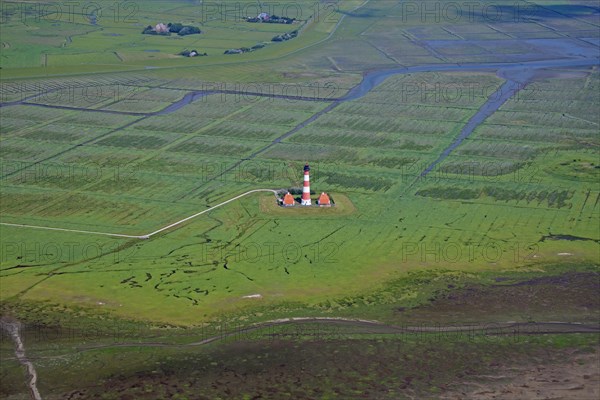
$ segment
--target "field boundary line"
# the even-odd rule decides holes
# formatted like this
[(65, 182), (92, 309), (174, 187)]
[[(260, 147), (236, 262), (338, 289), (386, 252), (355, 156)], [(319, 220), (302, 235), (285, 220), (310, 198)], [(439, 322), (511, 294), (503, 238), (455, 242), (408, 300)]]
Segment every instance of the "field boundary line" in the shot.
[(145, 235), (132, 235), (113, 233), (92, 231), (52, 227), (0, 222), (0, 225), (7, 226), (36, 229), (58, 231), (78, 233), (116, 237), (135, 239), (148, 239), (160, 233), (175, 227), (206, 213), (253, 193), (266, 192), (271, 192), (276, 195), (278, 190), (270, 189), (255, 189), (234, 197), (193, 215), (187, 217)]

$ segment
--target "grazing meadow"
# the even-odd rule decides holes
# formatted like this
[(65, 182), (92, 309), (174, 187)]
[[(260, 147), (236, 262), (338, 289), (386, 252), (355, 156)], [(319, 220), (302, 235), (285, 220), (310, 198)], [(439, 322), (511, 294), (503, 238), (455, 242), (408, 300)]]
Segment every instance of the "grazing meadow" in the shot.
[[(86, 375), (82, 398), (155, 398), (194, 398), (194, 384), (219, 381), (202, 393), (208, 398), (245, 398), (270, 389), (216, 369), (267, 362), (270, 372), (289, 361), (291, 366), (270, 384), (275, 393), (298, 398), (354, 398), (367, 391), (376, 398), (394, 398), (400, 393), (423, 398), (451, 390), (467, 394), (496, 365), (509, 370), (517, 356), (507, 336), (490, 343), (463, 340), (425, 348), (432, 360), (419, 362), (420, 344), (387, 342), (386, 334), (350, 333), (325, 341), (282, 340), (271, 350), (264, 341), (213, 343), (192, 352), (170, 344), (191, 344), (205, 327), (215, 329), (224, 322), (243, 327), (291, 317), (370, 319), (386, 324), (458, 324), (465, 322), (539, 323), (544, 330), (548, 321), (592, 324), (598, 314), (597, 289), (600, 242), (600, 73), (598, 69), (599, 9), (585, 1), (488, 2), (460, 15), (440, 2), (400, 2), (384, 0), (304, 1), (278, 4), (253, 2), (174, 1), (103, 1), (75, 6), (0, 0), (2, 44), (0, 63), (0, 302), (2, 317), (42, 326), (80, 328), (87, 323), (99, 329), (127, 325), (126, 343), (156, 339), (167, 348), (129, 347), (121, 352), (109, 338), (41, 340), (33, 344), (42, 392), (74, 397), (78, 370), (105, 364), (106, 369)], [(542, 363), (581, 348), (582, 363), (593, 364), (596, 334), (568, 327), (547, 337), (535, 334), (520, 349)], [(281, 208), (273, 191), (258, 192), (228, 201), (253, 190), (295, 191), (302, 186), (304, 164), (310, 163), (313, 203), (323, 191), (332, 196), (335, 207)], [(26, 390), (10, 339), (3, 332), (2, 349), (2, 396), (17, 396)], [(293, 380), (309, 359), (326, 369), (351, 364), (360, 367), (336, 374), (318, 391), (311, 389), (319, 372), (293, 388)], [(200, 35), (142, 35), (145, 27), (169, 22), (200, 27)], [(406, 347), (405, 367), (374, 367), (378, 363), (391, 364), (384, 349)], [(247, 22), (268, 7), (270, 13), (297, 19), (291, 24)], [(334, 362), (321, 359), (318, 352), (338, 353)], [(437, 376), (413, 375), (408, 371), (429, 369)], [(297, 36), (281, 42), (272, 38), (295, 31)], [(184, 50), (208, 54), (196, 57), (180, 56)], [(62, 384), (56, 376), (65, 367), (68, 376)], [(239, 54), (224, 54), (228, 49), (252, 49)], [(108, 347), (80, 351), (83, 344)], [(166, 381), (160, 396), (151, 388)], [(391, 380), (375, 384), (383, 373)], [(534, 367), (522, 360), (529, 376)], [(356, 342), (359, 353), (347, 355)], [(364, 367), (370, 373), (357, 380)]]

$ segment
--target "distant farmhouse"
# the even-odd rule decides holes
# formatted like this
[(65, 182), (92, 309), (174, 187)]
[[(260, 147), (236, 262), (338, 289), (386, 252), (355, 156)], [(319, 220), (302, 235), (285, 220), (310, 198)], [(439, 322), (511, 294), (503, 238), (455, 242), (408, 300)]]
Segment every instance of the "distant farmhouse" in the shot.
[(281, 17), (276, 15), (269, 15), (268, 13), (262, 12), (258, 16), (254, 17), (248, 17), (246, 22), (257, 23), (268, 23), (287, 24), (291, 24), (297, 20), (294, 18)]
[(177, 35), (181, 36), (185, 36), (195, 34), (201, 34), (202, 32), (199, 28), (194, 26), (188, 25), (184, 25), (180, 23), (169, 23), (167, 24), (159, 23), (153, 27), (150, 25), (145, 28), (142, 32), (142, 34), (155, 35), (169, 36), (173, 33), (177, 33)]
[(186, 50), (185, 50), (178, 54), (187, 57), (208, 56), (207, 55), (207, 53), (201, 53), (196, 50), (190, 50), (192, 51)]

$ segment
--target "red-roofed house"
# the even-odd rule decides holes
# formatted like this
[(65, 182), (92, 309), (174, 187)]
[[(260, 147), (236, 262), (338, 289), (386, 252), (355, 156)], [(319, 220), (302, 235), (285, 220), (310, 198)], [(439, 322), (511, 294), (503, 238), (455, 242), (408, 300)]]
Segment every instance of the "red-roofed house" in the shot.
[(295, 205), (295, 200), (293, 196), (288, 192), (284, 197), (283, 200), (282, 205), (285, 207), (290, 207)]
[(320, 195), (320, 196), (317, 202), (318, 205), (322, 207), (330, 207), (331, 205), (331, 201), (329, 196), (324, 192)]

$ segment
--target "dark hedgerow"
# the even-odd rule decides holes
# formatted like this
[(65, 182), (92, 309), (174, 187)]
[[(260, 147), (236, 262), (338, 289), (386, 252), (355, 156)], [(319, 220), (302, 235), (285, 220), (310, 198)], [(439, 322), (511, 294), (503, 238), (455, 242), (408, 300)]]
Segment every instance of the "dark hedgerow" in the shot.
[(278, 35), (272, 38), (272, 41), (275, 42), (281, 42), (285, 41), (290, 40), (297, 37), (298, 36), (298, 32), (299, 31), (295, 30), (289, 33), (285, 33), (281, 35)]

